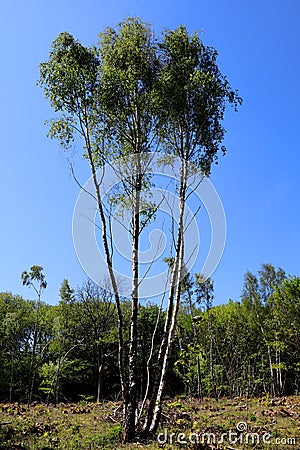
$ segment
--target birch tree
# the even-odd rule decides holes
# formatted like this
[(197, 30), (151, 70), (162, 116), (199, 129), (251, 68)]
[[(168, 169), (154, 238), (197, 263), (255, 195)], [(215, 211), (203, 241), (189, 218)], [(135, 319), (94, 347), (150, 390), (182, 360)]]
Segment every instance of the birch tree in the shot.
[(139, 263), (139, 248), (141, 233), (145, 224), (143, 217), (145, 209), (142, 205), (143, 201), (143, 193), (148, 186), (149, 180), (147, 173), (147, 155), (152, 152), (155, 141), (157, 124), (153, 96), (159, 63), (151, 28), (138, 19), (130, 18), (119, 25), (117, 29), (107, 28), (104, 33), (100, 33), (100, 52), (102, 60), (102, 90), (101, 95), (104, 100), (108, 126), (113, 132), (115, 148), (118, 148), (118, 154), (127, 157), (127, 166), (121, 165), (122, 180), (123, 190), (114, 199), (122, 202), (130, 210), (129, 231), (131, 238), (131, 248), (132, 280), (131, 299), (132, 303), (130, 327), (130, 341), (128, 359), (128, 381), (124, 401), (125, 411), (124, 442), (131, 441), (135, 435), (135, 428), (137, 404), (137, 322), (138, 315), (140, 274)]
[(107, 130), (106, 116), (103, 111), (100, 92), (101, 83), (100, 78), (101, 61), (96, 48), (89, 48), (82, 45), (70, 33), (62, 32), (53, 42), (48, 61), (41, 63), (39, 84), (44, 90), (45, 95), (57, 115), (48, 122), (50, 126), (49, 137), (58, 139), (61, 145), (67, 150), (71, 148), (74, 141), (80, 139), (83, 144), (83, 155), (89, 164), (95, 191), (94, 195), (101, 223), (101, 234), (107, 268), (110, 278), (118, 315), (119, 357), (119, 368), (122, 397), (125, 398), (126, 387), (125, 382), (125, 365), (123, 327), (123, 319), (119, 291), (113, 265), (113, 258), (109, 241), (108, 226), (101, 194), (100, 183), (97, 178), (97, 169), (105, 164), (111, 149), (112, 139)]
[[(55, 110), (60, 113), (60, 117), (51, 121), (50, 137), (58, 138), (65, 148), (69, 148), (76, 136), (80, 136), (84, 141), (85, 155), (89, 162), (94, 182), (97, 204), (101, 222), (103, 246), (108, 270), (117, 308), (119, 323), (119, 362), (122, 396), (124, 404), (124, 441), (133, 440), (135, 432), (136, 392), (137, 327), (139, 272), (139, 244), (141, 231), (144, 226), (141, 193), (143, 185), (149, 181), (144, 176), (142, 155), (150, 152), (155, 138), (155, 116), (153, 107), (152, 94), (158, 63), (151, 28), (137, 19), (129, 19), (119, 25), (118, 29), (108, 28), (100, 35), (100, 47), (98, 51), (84, 47), (68, 33), (61, 33), (53, 44), (49, 61), (41, 64), (40, 83)], [(134, 156), (123, 180), (123, 193), (111, 200), (125, 202), (131, 210), (130, 230), (132, 243), (132, 309), (130, 329), (130, 342), (128, 358), (128, 378), (125, 372), (126, 357), (124, 349), (123, 322), (119, 291), (113, 265), (113, 250), (110, 246), (109, 227), (101, 193), (100, 183), (97, 179), (96, 170), (119, 156)]]
[(222, 143), (225, 132), (222, 122), (227, 104), (231, 104), (236, 110), (241, 101), (237, 92), (232, 90), (226, 77), (221, 72), (217, 64), (217, 53), (215, 49), (205, 46), (196, 32), (190, 36), (183, 25), (172, 31), (166, 31), (160, 46), (162, 63), (158, 95), (162, 102), (160, 112), (163, 125), (161, 129), (161, 135), (164, 151), (174, 156), (179, 157), (181, 162), (177, 178), (179, 182), (178, 192), (179, 202), (179, 214), (174, 259), (171, 278), (165, 328), (156, 369), (156, 377), (146, 420), (144, 424), (144, 432), (152, 434), (156, 432), (160, 421), (162, 400), (169, 360), (179, 307), (182, 280), (184, 273), (183, 269), (185, 261), (184, 244), (184, 233), (185, 229), (184, 218), (186, 201), (189, 195), (188, 182), (190, 176), (195, 174), (191, 166), (199, 171), (199, 183), (203, 176), (210, 176), (212, 163), (217, 163), (220, 149), (224, 155), (226, 150)]
[[(127, 442), (134, 440), (137, 432), (143, 428), (143, 435), (148, 436), (156, 432), (161, 417), (161, 403), (176, 324), (181, 292), (181, 283), (185, 261), (185, 205), (190, 194), (188, 180), (191, 175), (201, 180), (210, 173), (212, 163), (217, 162), (219, 150), (226, 152), (221, 145), (225, 131), (221, 124), (227, 103), (237, 107), (241, 101), (236, 92), (232, 91), (226, 78), (221, 73), (216, 62), (217, 54), (214, 49), (204, 46), (198, 34), (190, 36), (184, 27), (165, 32), (162, 38), (155, 38), (152, 27), (135, 18), (128, 18), (115, 28), (110, 27), (100, 34), (99, 48), (88, 48), (83, 46), (68, 33), (61, 33), (53, 44), (48, 61), (41, 64), (40, 84), (59, 117), (50, 122), (50, 136), (58, 138), (64, 147), (69, 148), (78, 135), (83, 141), (84, 155), (89, 162), (95, 190), (94, 195), (100, 218), (102, 243), (118, 316), (119, 366), (124, 415), (123, 420), (124, 427), (123, 440)], [(142, 231), (150, 221), (155, 219), (156, 205), (151, 203), (151, 189), (155, 181), (151, 176), (151, 160), (157, 149), (162, 150), (172, 158), (179, 158), (180, 163), (177, 175), (179, 207), (170, 284), (168, 294), (168, 302), (163, 335), (154, 372), (154, 380), (147, 380), (151, 385), (150, 405), (146, 412), (137, 410), (137, 359), (139, 290), (143, 277), (139, 256)], [(121, 203), (129, 215), (128, 230), (131, 241), (131, 305), (130, 336), (128, 353), (124, 345), (124, 325), (114, 259), (114, 238), (111, 234), (111, 215), (107, 212), (101, 189), (102, 179), (97, 178), (97, 169), (103, 169), (109, 163), (118, 174), (120, 183), (108, 201), (111, 209)], [(126, 156), (126, 162), (119, 165), (115, 159)]]

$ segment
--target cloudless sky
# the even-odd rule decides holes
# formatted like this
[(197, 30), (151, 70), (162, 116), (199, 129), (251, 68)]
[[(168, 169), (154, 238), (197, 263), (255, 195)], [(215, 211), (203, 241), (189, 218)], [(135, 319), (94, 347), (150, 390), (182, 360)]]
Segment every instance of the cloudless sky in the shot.
[[(212, 180), (224, 204), (228, 228), (226, 247), (223, 257), (214, 275), (216, 303), (224, 303), (230, 298), (238, 300), (241, 293), (245, 270), (256, 272), (265, 261), (284, 268), (288, 274), (299, 275), (300, 229), (299, 125), (300, 81), (300, 4), (298, 0), (184, 0), (154, 0), (150, 2), (111, 0), (96, 1), (56, 0), (45, 2), (38, 0), (5, 0), (0, 5), (0, 43), (1, 59), (0, 82), (0, 213), (0, 291), (9, 291), (33, 299), (35, 294), (20, 285), (20, 273), (34, 264), (43, 266), (49, 284), (43, 299), (52, 304), (59, 302), (58, 290), (63, 279), (68, 278), (72, 286), (80, 285), (87, 278), (77, 260), (72, 241), (72, 216), (78, 190), (69, 172), (67, 161), (57, 142), (47, 139), (44, 121), (53, 115), (41, 89), (35, 85), (39, 75), (39, 63), (47, 59), (51, 43), (60, 31), (69, 31), (86, 46), (97, 43), (99, 33), (107, 26), (113, 26), (128, 16), (138, 16), (153, 25), (156, 32), (183, 24), (191, 31), (202, 30), (204, 43), (215, 47), (219, 53), (219, 65), (233, 87), (238, 89), (244, 100), (239, 112), (228, 111), (225, 122), (227, 154), (213, 170)], [(78, 150), (75, 166), (84, 182), (90, 174)]]

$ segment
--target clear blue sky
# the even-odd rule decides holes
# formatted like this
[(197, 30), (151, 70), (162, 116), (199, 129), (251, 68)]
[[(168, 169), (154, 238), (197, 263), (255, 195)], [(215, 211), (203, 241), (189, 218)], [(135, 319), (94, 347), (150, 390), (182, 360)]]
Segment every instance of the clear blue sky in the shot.
[[(300, 73), (299, 47), (300, 41), (300, 3), (296, 0), (210, 0), (200, 1), (154, 0), (150, 2), (105, 0), (99, 1), (54, 0), (50, 2), (13, 0), (1, 2), (0, 13), (1, 20), (0, 35), (1, 60), (0, 83), (1, 94), (0, 123), (1, 218), (0, 227), (0, 291), (11, 291), (32, 299), (34, 294), (20, 285), (20, 273), (34, 264), (43, 266), (49, 284), (43, 299), (50, 303), (57, 303), (60, 283), (67, 277), (73, 286), (80, 285), (86, 277), (76, 258), (72, 240), (72, 216), (78, 190), (70, 175), (67, 163), (60, 151), (58, 143), (47, 139), (44, 123), (52, 114), (40, 88), (36, 87), (39, 63), (47, 59), (50, 45), (60, 31), (68, 31), (86, 45), (97, 43), (97, 34), (109, 25), (113, 26), (128, 15), (137, 16), (153, 24), (156, 32), (185, 24), (190, 32), (204, 29), (203, 39), (205, 44), (214, 46), (218, 50), (220, 67), (228, 77), (233, 87), (238, 88), (244, 101), (239, 113), (228, 112), (225, 123), (228, 153), (213, 170), (212, 180), (224, 204), (228, 227), (227, 241), (224, 256), (213, 277), (215, 281), (216, 303), (224, 303), (230, 298), (238, 300), (242, 288), (243, 276), (246, 270), (257, 271), (263, 262), (270, 262), (285, 269), (287, 273), (299, 275), (300, 234), (299, 119), (300, 91), (299, 87)], [(87, 178), (88, 172), (79, 156), (76, 166), (83, 180)]]

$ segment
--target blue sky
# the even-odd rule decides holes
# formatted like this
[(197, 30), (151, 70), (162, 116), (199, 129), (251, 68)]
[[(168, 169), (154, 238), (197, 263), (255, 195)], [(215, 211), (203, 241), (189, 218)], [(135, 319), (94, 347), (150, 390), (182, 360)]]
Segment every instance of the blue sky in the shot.
[[(228, 226), (226, 248), (221, 262), (214, 275), (216, 303), (226, 302), (230, 298), (238, 300), (242, 288), (243, 276), (246, 270), (256, 272), (265, 261), (284, 268), (288, 274), (300, 275), (299, 261), (300, 245), (299, 229), (300, 219), (299, 135), (298, 130), (300, 92), (299, 88), (300, 72), (299, 52), (300, 34), (300, 3), (296, 0), (259, 0), (169, 1), (84, 1), (54, 0), (50, 2), (13, 0), (0, 3), (1, 22), (0, 33), (1, 65), (0, 77), (1, 101), (0, 117), (1, 137), (0, 161), (1, 213), (0, 246), (0, 291), (12, 291), (30, 299), (34, 293), (20, 285), (20, 273), (34, 264), (43, 266), (49, 284), (43, 299), (50, 303), (57, 303), (60, 283), (67, 277), (73, 286), (80, 285), (86, 277), (77, 260), (72, 241), (72, 216), (78, 190), (70, 175), (67, 162), (57, 143), (46, 138), (47, 130), (43, 122), (53, 115), (40, 88), (36, 87), (39, 62), (46, 60), (51, 43), (60, 31), (68, 31), (87, 46), (97, 42), (99, 32), (107, 26), (113, 26), (127, 16), (138, 16), (152, 24), (157, 34), (164, 28), (174, 28), (184, 23), (190, 32), (203, 29), (203, 43), (216, 47), (219, 53), (219, 64), (234, 88), (238, 88), (244, 102), (238, 113), (228, 111), (225, 122), (227, 154), (213, 170), (212, 180), (223, 202)], [(89, 174), (78, 149), (78, 157), (75, 164), (81, 178), (84, 182)]]

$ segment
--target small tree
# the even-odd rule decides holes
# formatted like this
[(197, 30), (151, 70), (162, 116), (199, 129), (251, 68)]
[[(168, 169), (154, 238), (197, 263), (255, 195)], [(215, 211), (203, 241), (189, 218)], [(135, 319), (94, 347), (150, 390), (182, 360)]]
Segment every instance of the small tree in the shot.
[(97, 366), (97, 393), (96, 398), (98, 403), (102, 399), (103, 391), (103, 383), (104, 367), (107, 357), (110, 352), (110, 344), (113, 343), (116, 337), (116, 310), (115, 305), (112, 301), (112, 294), (89, 280), (76, 290), (76, 298), (79, 308), (79, 312), (80, 330), (77, 331), (82, 335), (84, 345), (91, 351), (95, 358)]
[(30, 267), (30, 272), (24, 271), (21, 275), (21, 280), (23, 285), (33, 288), (37, 295), (35, 306), (35, 322), (33, 332), (32, 354), (31, 358), (29, 374), (29, 382), (28, 401), (28, 405), (30, 405), (32, 401), (32, 396), (34, 387), (36, 372), (36, 350), (38, 334), (39, 320), (39, 312), (41, 300), (42, 292), (46, 289), (47, 285), (43, 271), (43, 267), (34, 265)]

